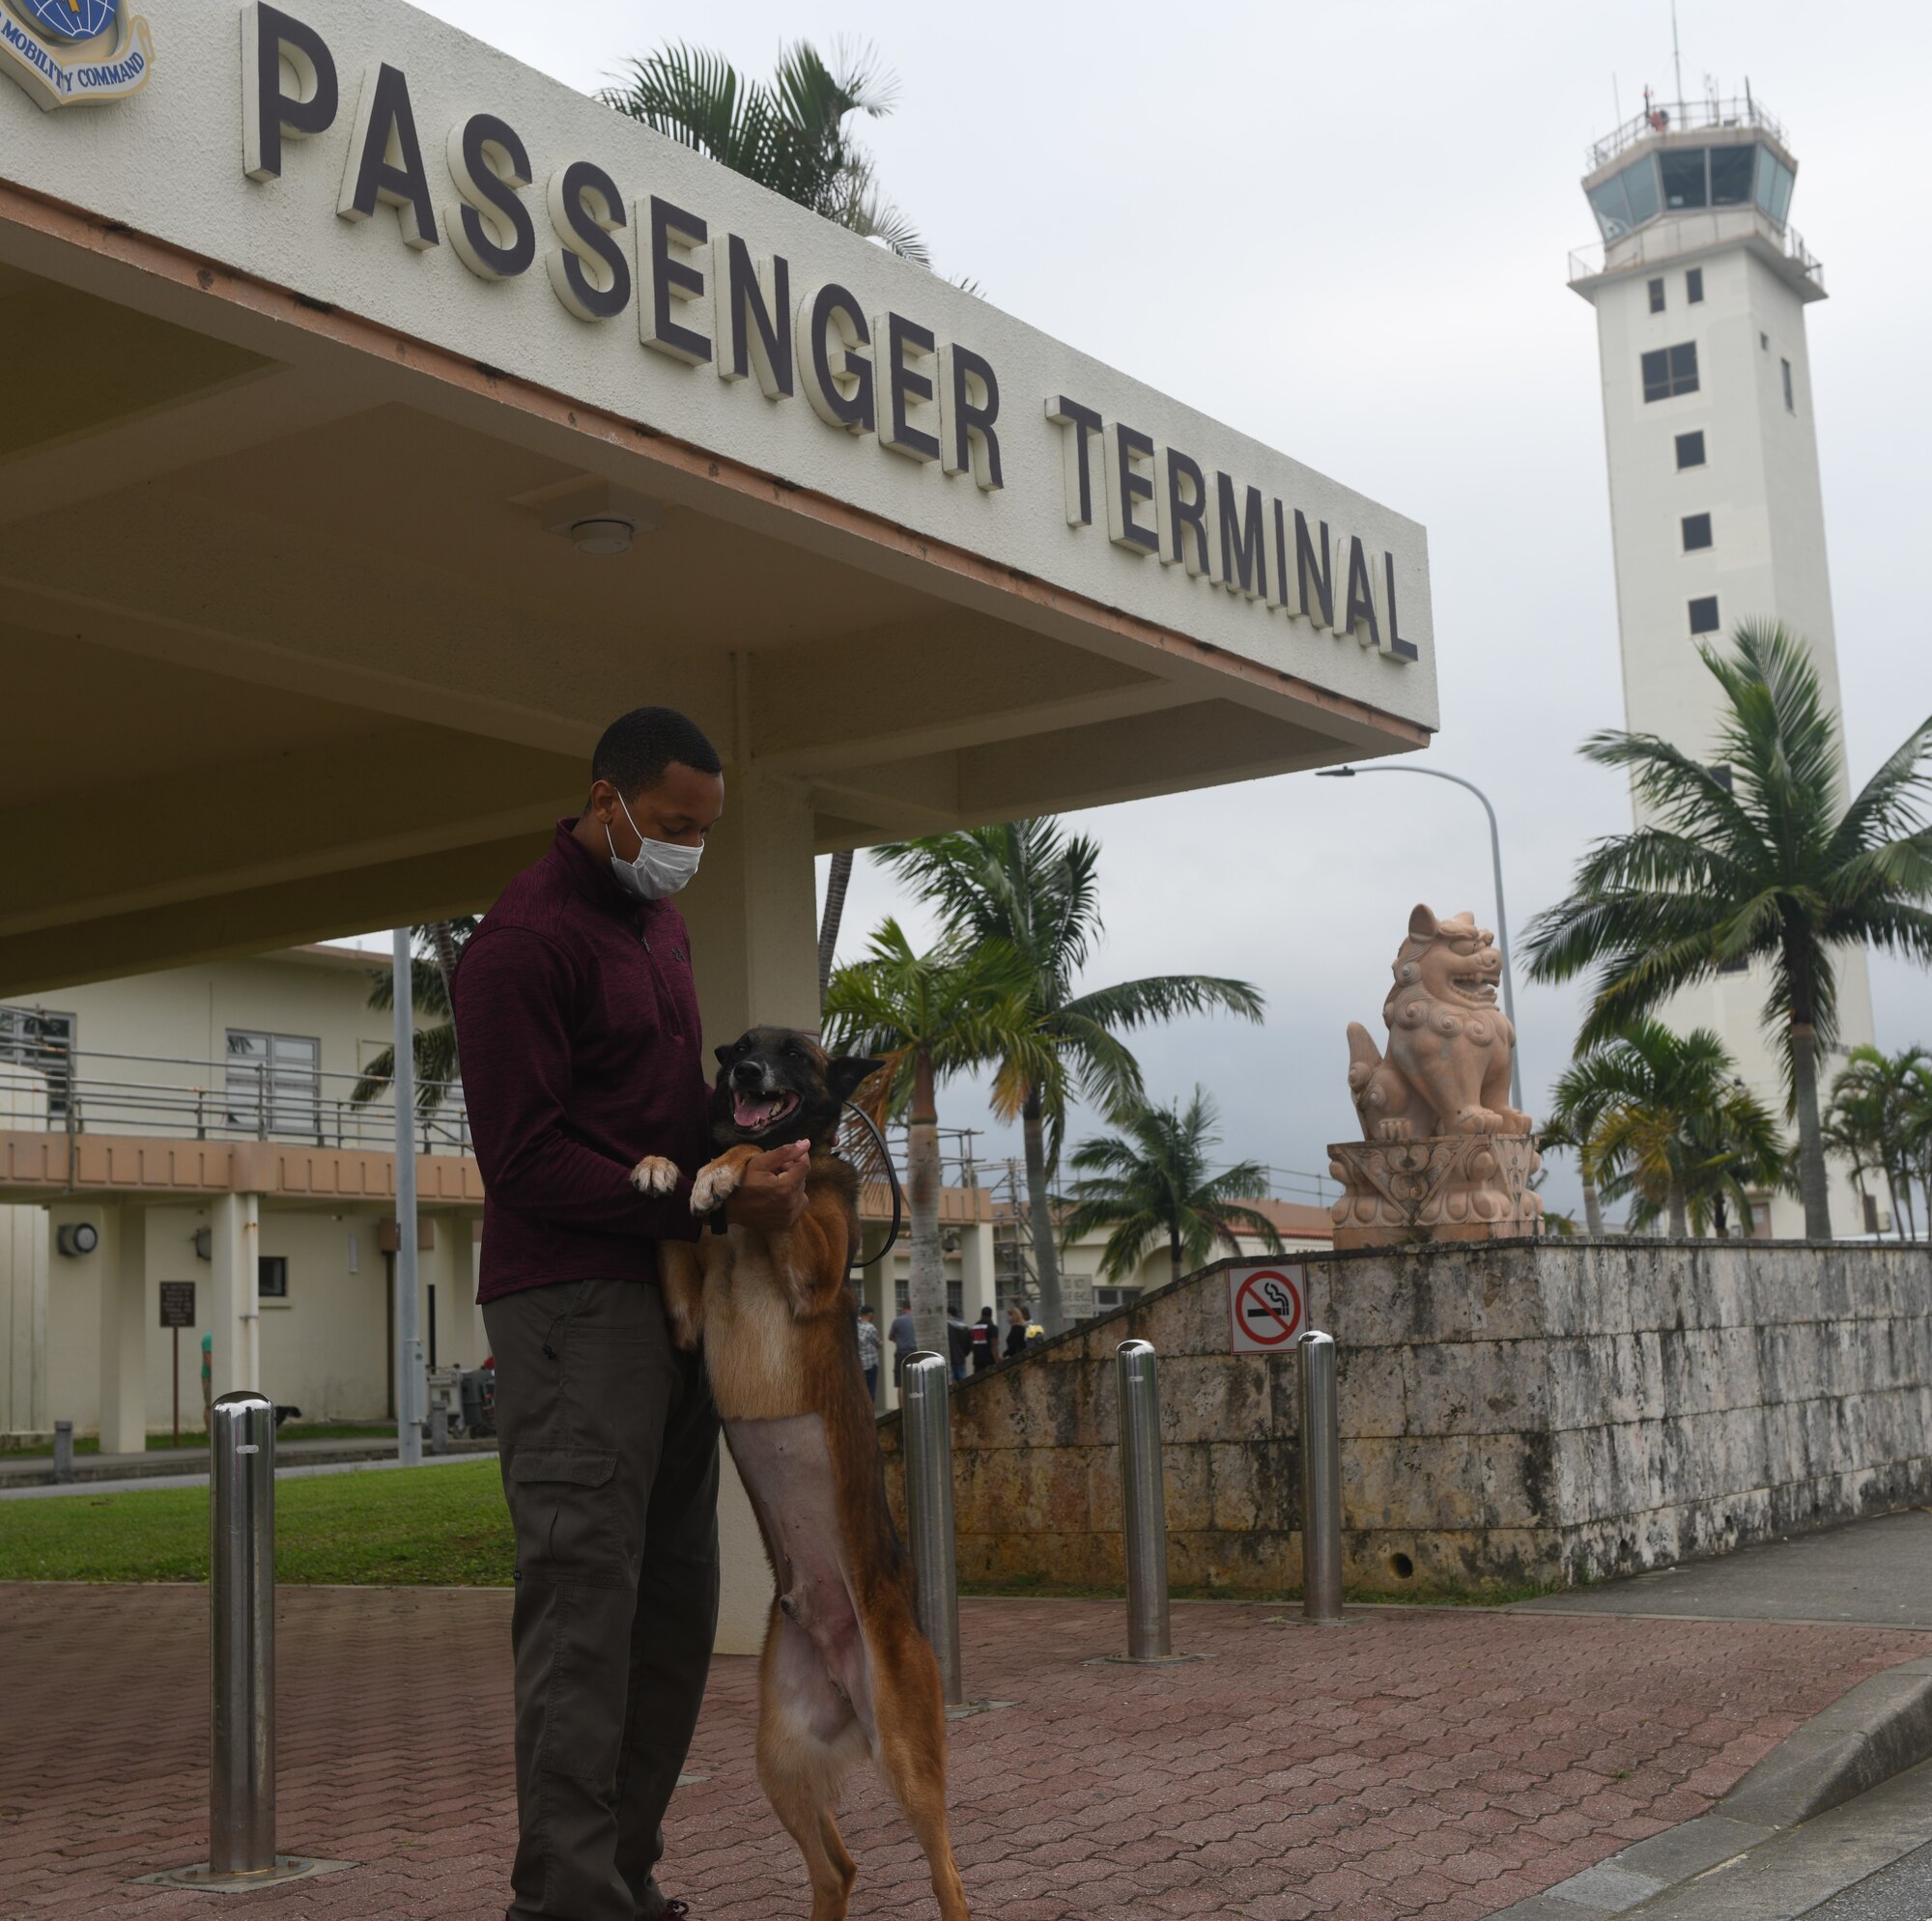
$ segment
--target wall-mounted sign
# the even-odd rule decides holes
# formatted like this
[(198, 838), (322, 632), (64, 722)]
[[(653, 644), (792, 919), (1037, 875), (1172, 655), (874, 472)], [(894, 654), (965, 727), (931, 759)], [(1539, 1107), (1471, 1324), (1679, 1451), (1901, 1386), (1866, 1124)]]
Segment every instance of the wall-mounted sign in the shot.
[(1269, 1261), (1236, 1264), (1228, 1270), (1231, 1316), (1231, 1350), (1236, 1353), (1284, 1353), (1291, 1351), (1295, 1338), (1306, 1325), (1305, 1266)]
[(0, 0), (0, 64), (43, 109), (119, 99), (140, 89), (148, 79), (154, 57), (151, 32), (146, 18), (124, 13), (123, 0)]

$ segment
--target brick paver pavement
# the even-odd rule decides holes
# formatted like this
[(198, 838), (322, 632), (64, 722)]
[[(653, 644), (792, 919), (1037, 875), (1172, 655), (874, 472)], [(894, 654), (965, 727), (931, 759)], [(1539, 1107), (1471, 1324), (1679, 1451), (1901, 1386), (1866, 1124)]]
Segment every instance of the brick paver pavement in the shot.
[[(1540, 1616), (1470, 1610), (1377, 1610), (1339, 1631), (1269, 1624), (1264, 1605), (1177, 1604), (1175, 1645), (1211, 1660), (1158, 1670), (1082, 1664), (1122, 1640), (1122, 1608), (1104, 1602), (968, 1600), (961, 1607), (970, 1689), (1019, 1704), (956, 1724), (952, 1738), (955, 1846), (980, 1921), (1184, 1916), (1475, 1921), (1654, 1831), (1697, 1815), (1791, 1729), (1874, 1671), (1932, 1650), (1932, 1634), (1858, 1627)], [(205, 1596), (193, 1588), (0, 1587), (0, 1917), (274, 1917), (276, 1921), (476, 1921), (502, 1910), (511, 1836), (505, 1592), (286, 1590), (279, 1609), (281, 1846), (360, 1864), (354, 1872), (236, 1899), (132, 1886), (135, 1875), (206, 1857)], [(720, 1660), (689, 1767), (711, 1778), (681, 1790), (672, 1808), (667, 1883), (704, 1921), (781, 1921), (808, 1908), (797, 1856), (757, 1794), (751, 1758), (753, 1663)], [(854, 1916), (932, 1916), (918, 1851), (874, 1777), (855, 1775), (842, 1823), (861, 1869)]]

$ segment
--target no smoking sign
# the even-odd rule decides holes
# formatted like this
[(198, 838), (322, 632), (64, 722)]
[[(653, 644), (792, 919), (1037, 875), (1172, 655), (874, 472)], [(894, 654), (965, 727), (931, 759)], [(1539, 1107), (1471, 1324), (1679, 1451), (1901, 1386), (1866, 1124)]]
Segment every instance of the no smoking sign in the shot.
[(1279, 1262), (1249, 1262), (1236, 1265), (1229, 1270), (1232, 1351), (1236, 1353), (1274, 1353), (1287, 1351), (1306, 1324), (1305, 1266)]

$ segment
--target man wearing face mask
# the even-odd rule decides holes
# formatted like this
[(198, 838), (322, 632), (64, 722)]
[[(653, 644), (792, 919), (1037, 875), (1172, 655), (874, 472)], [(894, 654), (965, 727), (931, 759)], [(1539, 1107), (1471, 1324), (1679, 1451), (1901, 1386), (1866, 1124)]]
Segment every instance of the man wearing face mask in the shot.
[[(642, 707), (613, 722), (597, 746), (584, 813), (560, 823), (545, 857), (511, 882), (467, 946), (453, 979), (465, 1099), (487, 1192), (479, 1297), (495, 1355), (501, 1468), (518, 1547), (513, 1630), (519, 1833), (509, 1921), (628, 1921), (684, 1910), (657, 1888), (662, 1821), (696, 1719), (717, 1618), (718, 1424), (698, 1359), (670, 1347), (656, 1278), (656, 1241), (696, 1238), (689, 1175), (711, 1156), (697, 1008), (686, 923), (671, 898), (694, 875), (724, 797), (720, 758), (699, 728), (674, 710)], [(803, 1212), (809, 1144), (799, 1141), (753, 1161), (726, 1210), (730, 1220), (771, 1231), (791, 1226)], [(631, 1172), (646, 1156), (664, 1156), (682, 1172), (670, 1193), (639, 1192)]]

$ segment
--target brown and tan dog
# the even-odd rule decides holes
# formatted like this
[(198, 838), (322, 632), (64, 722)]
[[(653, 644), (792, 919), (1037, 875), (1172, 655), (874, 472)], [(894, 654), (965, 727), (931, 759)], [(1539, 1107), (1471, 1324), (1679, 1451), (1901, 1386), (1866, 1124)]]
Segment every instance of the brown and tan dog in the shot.
[[(856, 1870), (834, 1820), (839, 1785), (851, 1766), (869, 1755), (894, 1790), (927, 1858), (942, 1921), (969, 1921), (965, 1893), (950, 1846), (946, 1807), (944, 1699), (936, 1660), (917, 1623), (910, 1564), (891, 1522), (871, 1402), (858, 1360), (847, 1268), (858, 1242), (855, 1171), (832, 1153), (842, 1101), (881, 1063), (864, 1059), (830, 1059), (808, 1033), (758, 1027), (716, 1052), (721, 1064), (712, 1104), (714, 1140), (725, 1149), (694, 1177), (692, 1209), (702, 1216), (724, 1205), (755, 1155), (789, 1140), (811, 1142), (805, 1215), (791, 1230), (774, 1235), (734, 1226), (724, 1235), (660, 1245), (661, 1277), (674, 1342), (688, 1350), (702, 1342), (711, 1387), (736, 1464), (758, 1517), (777, 1585), (762, 1657), (757, 1772), (772, 1806), (802, 1850), (813, 1891), (810, 1921), (843, 1921)], [(640, 1163), (632, 1179), (647, 1191), (668, 1192), (677, 1170), (656, 1158)]]

